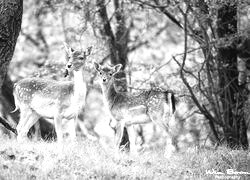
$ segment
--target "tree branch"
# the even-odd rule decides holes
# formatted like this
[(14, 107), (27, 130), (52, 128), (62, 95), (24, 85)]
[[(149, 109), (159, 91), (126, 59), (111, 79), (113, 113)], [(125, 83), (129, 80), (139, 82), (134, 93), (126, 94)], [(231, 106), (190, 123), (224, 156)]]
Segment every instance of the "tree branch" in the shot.
[(0, 123), (7, 129), (12, 132), (16, 135), (17, 135), (17, 130), (10, 125), (7, 121), (7, 120), (1, 117), (0, 118)]
[[(184, 75), (183, 69), (184, 69), (187, 56), (187, 36), (188, 38), (187, 31), (187, 14), (189, 9), (187, 8), (186, 12), (183, 14), (184, 18), (184, 53), (183, 60), (180, 71), (180, 75), (183, 82), (188, 89), (192, 99), (198, 108), (204, 115), (209, 121), (213, 122), (215, 121), (212, 115), (200, 104), (198, 99), (196, 97), (192, 89), (189, 84)], [(213, 126), (211, 128), (211, 129), (213, 132), (216, 139), (217, 143), (220, 143), (220, 140), (218, 135), (214, 128), (212, 128)], [(176, 61), (175, 57), (172, 58)]]
[(160, 5), (158, 1), (156, 0), (154, 0), (154, 3), (156, 4), (152, 4), (144, 1), (138, 0), (134, 0), (138, 2), (138, 4), (143, 5), (141, 6), (146, 5), (149, 7), (160, 10), (163, 14), (167, 16), (170, 20), (180, 28), (183, 29), (183, 27), (180, 23), (174, 16), (175, 15), (173, 15), (167, 11), (166, 7), (170, 6), (168, 5)]

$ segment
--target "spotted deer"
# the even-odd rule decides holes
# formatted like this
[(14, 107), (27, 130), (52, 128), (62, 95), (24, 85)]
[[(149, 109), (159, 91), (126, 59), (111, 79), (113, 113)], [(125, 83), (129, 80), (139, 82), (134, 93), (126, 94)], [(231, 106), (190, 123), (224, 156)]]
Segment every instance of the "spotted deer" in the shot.
[(114, 75), (119, 72), (122, 66), (121, 64), (114, 66), (103, 66), (95, 62), (94, 66), (99, 75), (99, 83), (100, 83), (103, 95), (103, 101), (112, 121), (113, 126), (115, 125), (118, 133), (116, 135), (116, 149), (119, 153), (119, 145), (121, 141), (123, 133), (124, 127), (127, 127), (131, 148), (131, 153), (137, 153), (135, 145), (136, 134), (132, 125), (152, 122), (158, 125), (166, 131), (171, 137), (168, 141), (165, 153), (166, 156), (170, 156), (172, 153), (178, 149), (177, 146), (176, 139), (171, 135), (172, 131), (172, 125), (175, 124), (174, 113), (175, 115), (175, 98), (172, 92), (156, 90), (151, 90), (143, 91), (136, 95), (127, 93), (117, 92), (114, 82)]
[[(16, 109), (20, 109), (20, 118), (19, 122), (17, 126), (17, 140), (19, 141), (25, 139), (30, 128), (37, 122), (40, 117), (44, 117), (46, 119), (53, 119), (53, 120), (58, 141), (62, 142), (63, 138), (62, 125), (62, 119), (70, 120), (73, 119), (76, 121), (77, 116), (79, 112), (85, 104), (86, 88), (86, 84), (84, 80), (83, 73), (83, 68), (86, 62), (86, 58), (90, 55), (91, 51), (91, 46), (84, 52), (74, 50), (65, 43), (64, 46), (66, 53), (68, 57), (65, 69), (65, 77), (69, 75), (69, 72), (73, 71), (74, 79), (73, 81), (58, 81), (46, 79), (38, 78), (26, 78), (19, 81), (15, 84), (14, 90), (14, 94)], [(74, 140), (76, 136), (75, 128), (74, 126), (71, 133), (71, 136)]]

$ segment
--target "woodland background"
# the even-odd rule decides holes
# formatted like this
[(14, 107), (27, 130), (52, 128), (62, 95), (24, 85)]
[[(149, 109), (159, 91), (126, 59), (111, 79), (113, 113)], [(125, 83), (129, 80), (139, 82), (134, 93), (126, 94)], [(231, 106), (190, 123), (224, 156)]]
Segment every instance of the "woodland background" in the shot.
[[(88, 93), (85, 108), (79, 118), (78, 128), (79, 135), (91, 139), (97, 139), (101, 143), (112, 147), (114, 131), (108, 126), (109, 118), (103, 107), (101, 90), (96, 81), (96, 73), (92, 65), (94, 61), (104, 64), (123, 64), (125, 83), (121, 85), (123, 90), (131, 92), (157, 87), (174, 90), (177, 100), (177, 118), (179, 135), (178, 142), (182, 152), (189, 148), (216, 148), (222, 146), (226, 146), (232, 149), (248, 149), (249, 101), (248, 74), (250, 51), (249, 31), (250, 5), (247, 0), (231, 1), (200, 0), (182, 1), (155, 0), (151, 1), (143, 0), (98, 0), (94, 1), (86, 0), (46, 0), (42, 1), (36, 0), (17, 1), (5, 0), (0, 3), (0, 7), (8, 6), (13, 8), (13, 14), (1, 13), (0, 39), (1, 93), (0, 108), (1, 116), (15, 127), (19, 117), (19, 112), (10, 113), (14, 108), (12, 93), (13, 83), (25, 77), (39, 77), (66, 80), (63, 76), (63, 70), (65, 62), (65, 55), (63, 47), (63, 42), (70, 44), (74, 49), (81, 50), (93, 45), (92, 55), (88, 59), (88, 67), (84, 73), (88, 84)], [(142, 144), (146, 151), (163, 147), (166, 136), (158, 127), (152, 124), (138, 126), (138, 144)], [(43, 140), (50, 140), (56, 137), (52, 125), (41, 119), (40, 124)], [(5, 24), (8, 19), (7, 16), (13, 17), (16, 22), (9, 26), (9, 36), (6, 37)], [(1, 131), (3, 137), (15, 137), (3, 127)], [(6, 49), (8, 37), (13, 40), (10, 49)], [(126, 132), (121, 146), (128, 144), (128, 138)], [(15, 40), (20, 29), (20, 33), (15, 47)], [(22, 20), (21, 30), (19, 26), (21, 16)], [(23, 12), (21, 7), (19, 3), (23, 4)], [(11, 52), (15, 50), (13, 57)]]

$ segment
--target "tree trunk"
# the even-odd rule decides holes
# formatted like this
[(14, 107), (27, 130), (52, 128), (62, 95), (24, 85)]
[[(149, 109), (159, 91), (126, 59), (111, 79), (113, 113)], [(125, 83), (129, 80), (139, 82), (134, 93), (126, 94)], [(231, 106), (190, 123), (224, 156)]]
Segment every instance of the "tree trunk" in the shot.
[[(223, 108), (223, 112), (224, 124), (223, 130), (225, 138), (227, 145), (231, 148), (237, 148), (241, 147), (245, 149), (248, 147), (248, 144), (246, 131), (247, 129), (244, 117), (244, 110), (243, 110), (245, 98), (244, 98), (243, 94), (244, 88), (239, 87), (238, 83), (237, 60), (237, 51), (235, 47), (224, 45), (223, 47), (219, 47), (217, 57), (221, 73), (219, 77), (220, 81), (221, 94), (220, 96)], [(224, 3), (219, 7), (217, 17), (217, 34), (219, 38), (224, 38), (230, 40), (237, 32), (237, 3), (227, 2), (229, 3)]]
[(1, 0), (0, 5), (0, 87), (2, 87), (3, 82), (7, 73), (9, 64), (12, 58), (14, 51), (16, 43), (21, 27), (22, 18), (23, 6), (23, 0)]
[[(103, 33), (102, 36), (107, 40), (109, 48), (110, 53), (111, 63), (114, 65), (118, 64), (122, 64), (123, 65), (122, 69), (124, 70), (126, 66), (127, 60), (127, 52), (128, 32), (126, 27), (124, 14), (123, 11), (123, 2), (119, 0), (114, 0), (115, 11), (115, 16), (117, 23), (118, 27), (117, 25), (116, 33), (114, 34), (110, 24), (108, 16), (106, 7), (105, 0), (97, 0), (97, 5), (99, 9), (99, 15), (102, 22), (102, 28), (101, 32)], [(119, 84), (116, 84), (121, 91), (127, 91), (126, 74), (124, 72), (117, 74), (116, 78), (122, 79), (122, 81), (119, 81)], [(126, 147), (122, 149), (128, 150), (129, 148), (129, 139), (127, 131), (125, 127), (122, 140), (120, 144), (120, 147)]]
[(3, 118), (7, 118), (7, 119), (12, 121), (15, 125), (19, 118), (19, 114), (18, 111), (17, 111), (13, 113), (9, 113), (15, 109), (15, 104), (13, 94), (13, 84), (8, 75), (9, 74), (7, 74), (2, 85), (1, 89), (0, 102), (1, 112), (0, 113)]
[(12, 109), (13, 111), (14, 104), (12, 92), (13, 91), (13, 87), (12, 83), (7, 75), (8, 69), (9, 64), (13, 56), (14, 51), (16, 43), (21, 27), (23, 8), (23, 0), (1, 0), (0, 3), (0, 100), (1, 98), (0, 106), (2, 107), (1, 112), (2, 116), (7, 116)]

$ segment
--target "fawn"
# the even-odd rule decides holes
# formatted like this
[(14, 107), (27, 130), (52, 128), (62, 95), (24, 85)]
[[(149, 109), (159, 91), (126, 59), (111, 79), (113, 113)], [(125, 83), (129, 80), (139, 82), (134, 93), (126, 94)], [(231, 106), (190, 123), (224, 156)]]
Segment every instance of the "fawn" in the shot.
[[(19, 122), (17, 126), (17, 140), (19, 141), (27, 138), (27, 134), (30, 128), (37, 122), (40, 117), (44, 117), (46, 119), (53, 119), (55, 127), (57, 138), (60, 143), (63, 139), (62, 124), (62, 119), (68, 120), (73, 119), (76, 121), (77, 116), (79, 112), (85, 104), (86, 88), (86, 84), (84, 80), (83, 73), (83, 66), (85, 65), (86, 59), (90, 54), (92, 47), (88, 47), (87, 51), (82, 52), (74, 50), (65, 43), (64, 42), (64, 46), (68, 59), (66, 64), (65, 73), (65, 77), (68, 76), (70, 71), (73, 71), (74, 77), (74, 81), (58, 81), (39, 78), (26, 78), (19, 81), (15, 84), (14, 89), (14, 94), (16, 109), (14, 110), (20, 109), (20, 118)], [(71, 133), (71, 136), (74, 140), (76, 136), (75, 126)]]
[(139, 124), (146, 123), (151, 121), (156, 124), (163, 128), (171, 137), (167, 143), (167, 148), (164, 155), (169, 156), (178, 149), (176, 140), (174, 135), (172, 137), (172, 130), (175, 119), (175, 98), (173, 93), (167, 91), (163, 92), (159, 90), (151, 90), (143, 91), (136, 95), (126, 93), (118, 92), (115, 87), (114, 80), (114, 75), (121, 70), (122, 65), (120, 64), (113, 66), (103, 66), (95, 62), (94, 66), (99, 75), (99, 78), (102, 91), (104, 104), (112, 120), (111, 124), (115, 125), (118, 133), (116, 135), (116, 148), (119, 152), (119, 146), (123, 133), (124, 127), (127, 127), (128, 131), (131, 148), (131, 153), (136, 153), (135, 144), (136, 135), (133, 126), (135, 124)]

